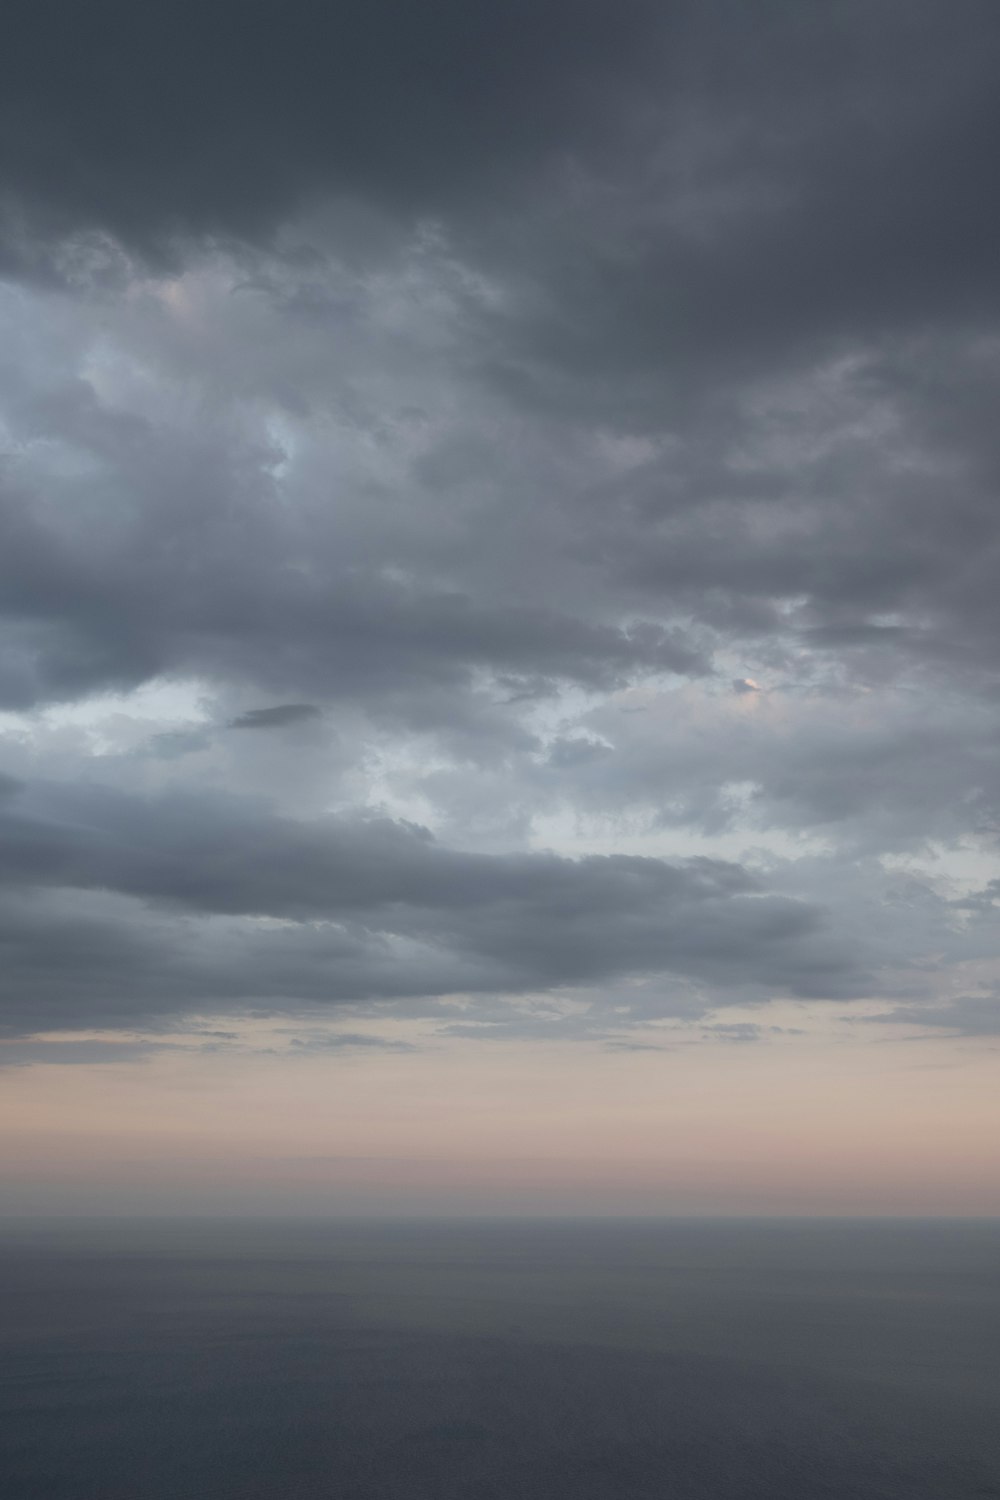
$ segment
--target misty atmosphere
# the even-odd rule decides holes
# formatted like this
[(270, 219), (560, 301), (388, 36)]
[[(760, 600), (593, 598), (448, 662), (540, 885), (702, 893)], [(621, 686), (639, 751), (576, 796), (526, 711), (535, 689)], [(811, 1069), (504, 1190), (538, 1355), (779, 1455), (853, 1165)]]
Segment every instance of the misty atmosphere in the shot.
[(1000, 11), (993, 0), (5, 0), (0, 31), (0, 1498), (38, 1500), (960, 1500), (1000, 1495), (1000, 423)]

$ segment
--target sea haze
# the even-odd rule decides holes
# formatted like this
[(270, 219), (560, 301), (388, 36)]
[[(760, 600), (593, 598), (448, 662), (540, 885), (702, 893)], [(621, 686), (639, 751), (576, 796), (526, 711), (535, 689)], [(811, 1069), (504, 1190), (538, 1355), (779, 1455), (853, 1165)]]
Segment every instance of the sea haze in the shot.
[(1000, 1222), (798, 1221), (330, 1223), (19, 1222), (0, 1234), (2, 1420), (0, 1493), (7, 1500), (520, 1500), (827, 1500), (975, 1500), (1000, 1495)]

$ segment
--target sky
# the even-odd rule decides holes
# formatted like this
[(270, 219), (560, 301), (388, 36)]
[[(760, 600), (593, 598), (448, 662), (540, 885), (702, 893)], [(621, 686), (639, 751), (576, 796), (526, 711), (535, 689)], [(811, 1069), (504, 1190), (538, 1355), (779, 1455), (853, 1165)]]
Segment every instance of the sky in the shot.
[(342, 0), (7, 1), (0, 69), (0, 1196), (9, 1213), (1000, 1214), (1000, 1078), (1000, 206), (1000, 17), (992, 0)]

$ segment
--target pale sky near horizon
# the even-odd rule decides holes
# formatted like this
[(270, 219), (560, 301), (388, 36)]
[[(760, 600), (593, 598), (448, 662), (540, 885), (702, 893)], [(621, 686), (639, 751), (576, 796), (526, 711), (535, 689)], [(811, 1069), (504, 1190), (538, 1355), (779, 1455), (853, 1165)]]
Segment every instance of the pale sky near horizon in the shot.
[(676, 0), (469, 0), (145, 5), (14, 0), (0, 73), (0, 503), (0, 1209), (17, 1213), (1000, 1214), (1000, 218), (994, 182), (1000, 139), (1000, 17), (988, 0)]

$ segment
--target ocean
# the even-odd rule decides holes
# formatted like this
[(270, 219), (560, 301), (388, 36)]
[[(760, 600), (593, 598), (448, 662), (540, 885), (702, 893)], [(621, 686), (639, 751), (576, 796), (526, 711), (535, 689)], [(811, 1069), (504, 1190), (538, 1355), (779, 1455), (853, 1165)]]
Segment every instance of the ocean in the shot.
[(631, 1500), (975, 1500), (1000, 1496), (1000, 1222), (809, 1221), (263, 1223), (9, 1221), (0, 1228), (0, 1490), (3, 1500)]

